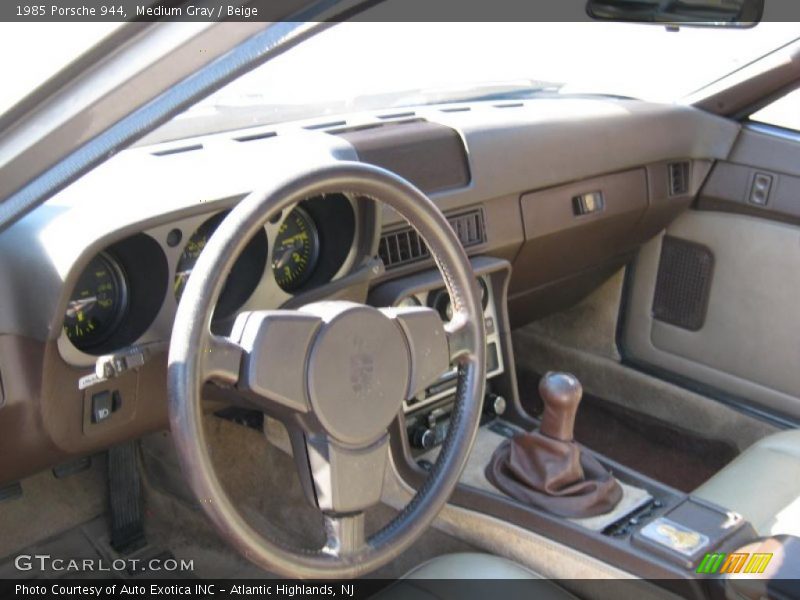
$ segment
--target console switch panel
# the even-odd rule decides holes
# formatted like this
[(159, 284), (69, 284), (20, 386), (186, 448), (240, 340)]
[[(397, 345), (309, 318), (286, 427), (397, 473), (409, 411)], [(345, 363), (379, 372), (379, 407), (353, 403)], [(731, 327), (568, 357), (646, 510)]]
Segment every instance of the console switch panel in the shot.
[(772, 176), (765, 173), (757, 172), (754, 177), (749, 199), (750, 203), (761, 206), (766, 206), (768, 201), (773, 179)]

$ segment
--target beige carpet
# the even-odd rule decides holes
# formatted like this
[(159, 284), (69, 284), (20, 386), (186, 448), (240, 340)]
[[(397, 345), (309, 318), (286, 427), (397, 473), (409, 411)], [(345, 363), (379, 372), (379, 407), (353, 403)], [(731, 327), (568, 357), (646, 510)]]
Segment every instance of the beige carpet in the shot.
[[(776, 431), (774, 427), (713, 400), (648, 375), (621, 364), (615, 338), (624, 271), (620, 271), (590, 296), (574, 307), (515, 330), (512, 335), (517, 371), (524, 378), (525, 374), (540, 374), (550, 370), (566, 370), (578, 376), (587, 392), (605, 400), (686, 429), (699, 435), (733, 444), (741, 451), (760, 439)], [(520, 389), (522, 398), (533, 392)]]
[[(308, 503), (303, 494), (292, 458), (268, 442), (262, 432), (210, 416), (207, 422), (208, 442), (223, 485), (250, 525), (257, 530), (274, 536), (293, 547), (315, 549), (322, 546), (324, 538), (320, 513)], [(169, 435), (165, 433), (143, 439), (143, 456), (147, 469), (148, 535), (170, 550), (178, 557), (195, 558), (198, 577), (241, 577), (270, 576), (234, 553), (219, 537), (182, 483)], [(444, 554), (476, 550), (470, 545), (432, 528), (407, 551), (393, 562), (373, 573), (370, 577), (397, 578), (427, 559)], [(366, 513), (367, 532), (375, 532), (398, 513), (387, 505), (378, 505)]]
[(41, 541), (88, 521), (104, 513), (107, 505), (106, 463), (104, 454), (92, 457), (92, 465), (90, 469), (62, 479), (56, 479), (49, 469), (21, 481), (23, 493), (21, 498), (7, 500), (0, 503), (0, 557), (5, 557), (20, 549)]

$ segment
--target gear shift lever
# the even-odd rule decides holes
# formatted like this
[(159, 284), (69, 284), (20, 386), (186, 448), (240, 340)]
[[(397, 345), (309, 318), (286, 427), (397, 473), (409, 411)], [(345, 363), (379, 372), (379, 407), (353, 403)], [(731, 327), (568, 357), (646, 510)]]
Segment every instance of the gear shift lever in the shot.
[(568, 517), (588, 517), (606, 513), (613, 509), (622, 497), (622, 490), (618, 483), (593, 455), (582, 450), (574, 441), (575, 418), (582, 395), (582, 386), (576, 377), (567, 373), (547, 372), (539, 383), (539, 391), (544, 403), (544, 411), (539, 430), (518, 435), (498, 447), (486, 469), (486, 477), (497, 488), (513, 498), (555, 514)]
[(541, 379), (539, 385), (539, 393), (544, 403), (544, 411), (541, 422), (540, 429), (541, 433), (555, 439), (566, 442), (571, 442), (574, 438), (574, 427), (577, 410), (582, 397), (583, 389), (578, 379), (569, 373), (553, 372), (548, 372)]

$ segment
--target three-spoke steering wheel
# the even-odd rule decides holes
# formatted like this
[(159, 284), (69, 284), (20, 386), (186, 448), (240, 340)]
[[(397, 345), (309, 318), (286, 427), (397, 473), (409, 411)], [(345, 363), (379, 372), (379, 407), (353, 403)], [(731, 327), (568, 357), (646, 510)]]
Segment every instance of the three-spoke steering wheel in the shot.
[[(199, 258), (184, 291), (172, 330), (168, 375), (170, 423), (183, 471), (201, 506), (222, 535), (239, 552), (262, 568), (287, 576), (305, 578), (357, 577), (382, 566), (403, 552), (426, 530), (454, 490), (468, 457), (479, 424), (485, 377), (485, 333), (479, 293), (469, 260), (445, 217), (429, 198), (405, 180), (385, 170), (356, 162), (337, 162), (311, 172), (291, 176), (267, 190), (254, 192), (241, 201), (218, 227)], [(444, 325), (436, 311), (428, 308), (378, 308), (342, 301), (315, 302), (296, 310), (251, 311), (239, 315), (230, 337), (211, 333), (212, 314), (230, 269), (248, 242), (269, 219), (305, 199), (336, 191), (389, 204), (411, 224), (425, 241), (441, 273), (453, 306), (453, 319)], [(325, 519), (328, 542), (321, 550), (292, 549), (255, 531), (235, 508), (216, 477), (205, 439), (200, 389), (209, 381), (234, 387), (254, 405), (282, 421), (300, 442), (293, 451), (300, 474), (312, 482), (315, 500)], [(457, 395), (447, 439), (426, 481), (406, 507), (388, 525), (367, 539), (362, 511), (379, 502), (389, 458), (389, 425), (402, 413), (402, 403), (426, 388), (454, 363), (458, 366)]]

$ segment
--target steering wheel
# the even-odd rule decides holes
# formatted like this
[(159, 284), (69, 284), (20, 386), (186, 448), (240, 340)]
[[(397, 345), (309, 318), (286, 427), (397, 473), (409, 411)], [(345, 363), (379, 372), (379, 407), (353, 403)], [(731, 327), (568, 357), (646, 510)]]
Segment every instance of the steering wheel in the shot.
[[(386, 170), (361, 163), (344, 161), (290, 176), (269, 189), (251, 193), (234, 208), (216, 230), (197, 261), (182, 296), (171, 335), (168, 374), (170, 424), (183, 472), (203, 509), (225, 540), (247, 558), (266, 570), (297, 578), (351, 578), (365, 574), (395, 559), (425, 531), (451, 495), (465, 465), (479, 425), (485, 381), (485, 331), (477, 283), (466, 254), (445, 217), (428, 197), (407, 181)], [(452, 300), (453, 318), (446, 325), (431, 308), (377, 308), (345, 301), (321, 301), (293, 310), (252, 311), (239, 314), (229, 337), (211, 333), (212, 315), (227, 274), (250, 239), (274, 216), (303, 200), (334, 191), (383, 202), (399, 212), (422, 237), (436, 263)], [(310, 482), (318, 509), (322, 512), (328, 541), (321, 550), (295, 549), (254, 530), (230, 501), (214, 470), (204, 434), (201, 389), (208, 382), (234, 388), (257, 408), (281, 420), (293, 435), (293, 454), (302, 480)], [(411, 501), (381, 530), (367, 538), (364, 529), (364, 510), (379, 502), (389, 458), (389, 425), (402, 413), (402, 403), (430, 385), (454, 363), (458, 368), (456, 399), (448, 434), (437, 461)]]

